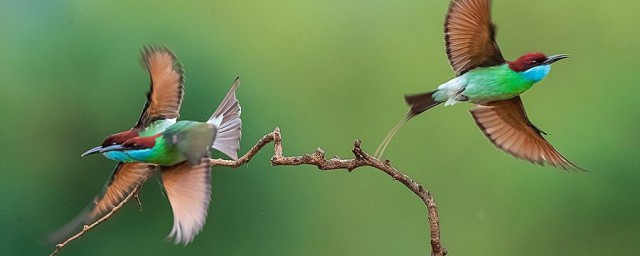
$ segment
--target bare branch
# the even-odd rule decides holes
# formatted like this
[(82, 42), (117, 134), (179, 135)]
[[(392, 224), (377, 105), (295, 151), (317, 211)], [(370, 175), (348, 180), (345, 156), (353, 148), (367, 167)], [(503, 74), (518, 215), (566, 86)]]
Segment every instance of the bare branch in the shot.
[(341, 159), (334, 157), (326, 160), (324, 152), (320, 147), (313, 153), (301, 156), (283, 157), (282, 138), (278, 127), (272, 132), (262, 137), (255, 146), (244, 155), (236, 161), (217, 159), (212, 159), (210, 164), (221, 166), (237, 167), (246, 163), (268, 143), (274, 142), (274, 154), (270, 161), (273, 166), (313, 165), (324, 171), (333, 170), (346, 170), (350, 172), (359, 167), (367, 166), (375, 168), (387, 174), (404, 185), (421, 199), (427, 207), (430, 230), (431, 246), (431, 256), (443, 256), (447, 254), (446, 248), (442, 246), (440, 238), (440, 230), (437, 209), (434, 199), (429, 191), (406, 175), (393, 167), (388, 160), (382, 161), (361, 150), (361, 140), (356, 140), (352, 151), (355, 157), (354, 159)]
[(263, 136), (248, 152), (237, 160), (211, 159), (211, 166), (224, 166), (236, 168), (249, 162), (253, 156), (257, 154), (262, 148), (274, 140), (274, 135), (277, 131), (279, 134), (279, 128), (275, 128), (277, 129), (273, 132)]
[[(401, 183), (419, 197), (427, 207), (430, 232), (431, 256), (443, 256), (447, 254), (447, 250), (442, 246), (440, 238), (440, 230), (436, 204), (431, 194), (421, 185), (413, 180), (408, 176), (391, 166), (389, 160), (382, 161), (361, 150), (361, 140), (356, 140), (352, 151), (355, 157), (354, 159), (341, 159), (334, 157), (326, 160), (324, 151), (319, 147), (314, 153), (301, 156), (292, 156), (288, 157), (283, 155), (282, 141), (280, 129), (276, 128), (274, 131), (264, 136), (244, 155), (237, 160), (211, 159), (211, 166), (224, 166), (236, 168), (247, 163), (263, 148), (268, 144), (274, 142), (274, 154), (270, 161), (273, 166), (313, 165), (324, 171), (333, 170), (346, 170), (350, 172), (360, 167), (368, 166), (379, 170), (385, 173)], [(137, 192), (142, 185), (139, 185), (119, 204), (106, 215), (102, 218), (90, 225), (85, 225), (82, 231), (62, 243), (57, 245), (55, 251), (50, 255), (54, 255), (68, 243), (74, 240), (102, 222), (108, 219), (133, 197), (137, 195)]]

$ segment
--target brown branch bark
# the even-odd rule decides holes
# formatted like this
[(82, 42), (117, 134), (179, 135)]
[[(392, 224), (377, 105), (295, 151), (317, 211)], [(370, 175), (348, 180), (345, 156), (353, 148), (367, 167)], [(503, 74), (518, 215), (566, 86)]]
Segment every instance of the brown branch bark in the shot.
[(270, 161), (273, 166), (314, 165), (323, 171), (343, 169), (350, 172), (359, 167), (367, 166), (375, 168), (385, 173), (401, 183), (415, 194), (425, 203), (428, 213), (428, 219), (430, 230), (431, 256), (443, 256), (447, 254), (446, 248), (442, 246), (440, 235), (439, 219), (435, 202), (430, 192), (421, 185), (413, 180), (408, 176), (391, 166), (388, 160), (382, 161), (361, 150), (361, 140), (356, 140), (352, 151), (355, 157), (354, 159), (340, 159), (336, 157), (326, 160), (324, 151), (319, 147), (314, 153), (301, 156), (296, 156), (288, 157), (283, 155), (283, 151), (281, 134), (278, 127), (273, 132), (264, 136), (244, 155), (236, 161), (219, 159), (212, 159), (210, 164), (220, 166), (237, 167), (249, 162), (254, 155), (270, 142), (274, 142), (274, 154)]
[[(280, 166), (313, 165), (324, 171), (333, 170), (346, 170), (350, 172), (360, 167), (368, 166), (379, 170), (385, 173), (401, 183), (415, 194), (423, 201), (427, 208), (428, 215), (427, 216), (430, 228), (430, 232), (431, 256), (443, 256), (447, 254), (447, 249), (441, 244), (439, 221), (436, 204), (430, 192), (421, 185), (413, 180), (408, 176), (391, 166), (388, 160), (382, 161), (361, 150), (361, 141), (357, 139), (354, 143), (353, 153), (356, 158), (350, 159), (341, 159), (337, 157), (326, 159), (324, 151), (319, 147), (314, 153), (301, 156), (284, 156), (283, 153), (281, 133), (278, 127), (274, 131), (264, 136), (244, 155), (237, 160), (211, 159), (211, 166), (224, 166), (236, 168), (247, 163), (263, 148), (268, 144), (274, 142), (274, 154), (271, 160), (272, 166)], [(58, 253), (65, 245), (79, 237), (91, 229), (109, 218), (133, 197), (137, 195), (141, 185), (133, 190), (122, 202), (102, 218), (90, 225), (85, 225), (82, 231), (56, 246), (56, 250), (51, 255)]]

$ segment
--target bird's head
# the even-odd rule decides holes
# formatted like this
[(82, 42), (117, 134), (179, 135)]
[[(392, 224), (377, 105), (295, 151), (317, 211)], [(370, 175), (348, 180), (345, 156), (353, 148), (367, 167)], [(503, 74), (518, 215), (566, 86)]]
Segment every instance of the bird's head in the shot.
[(155, 147), (155, 139), (161, 134), (155, 136), (143, 137), (137, 137), (131, 138), (127, 140), (121, 144), (117, 144), (105, 147), (100, 150), (100, 153), (104, 153), (114, 151), (121, 151), (136, 150), (149, 149)]
[(121, 144), (128, 140), (139, 136), (138, 132), (132, 129), (130, 130), (129, 130), (110, 135), (104, 139), (101, 145), (93, 148), (89, 150), (82, 154), (82, 156), (92, 155), (93, 154), (100, 153), (100, 151), (104, 148), (115, 145)]
[(122, 144), (128, 140), (139, 136), (138, 132), (132, 130), (122, 132), (111, 135), (106, 138), (105, 139), (101, 145), (102, 147), (106, 147), (119, 144)]
[(550, 65), (557, 61), (570, 57), (566, 54), (562, 54), (547, 56), (540, 52), (535, 52), (533, 53), (528, 53), (523, 55), (514, 61), (508, 63), (510, 69), (514, 71), (523, 73), (526, 78), (534, 82), (538, 82), (548, 75), (550, 69)]

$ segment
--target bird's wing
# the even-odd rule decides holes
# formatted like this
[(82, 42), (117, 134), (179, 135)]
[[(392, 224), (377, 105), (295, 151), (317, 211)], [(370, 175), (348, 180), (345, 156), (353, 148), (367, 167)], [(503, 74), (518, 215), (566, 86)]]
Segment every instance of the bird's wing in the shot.
[(137, 128), (144, 128), (154, 121), (161, 119), (169, 119), (178, 118), (183, 95), (184, 72), (182, 66), (178, 63), (175, 55), (168, 48), (148, 46), (143, 49), (141, 58), (143, 64), (149, 73), (151, 82), (149, 91), (147, 94), (147, 101), (143, 109), (140, 117), (135, 126)]
[(518, 96), (511, 99), (491, 102), (485, 105), (478, 105), (470, 111), (476, 123), (490, 141), (500, 149), (518, 158), (523, 159), (536, 164), (541, 164), (546, 163), (555, 167), (567, 170), (582, 170), (559, 153), (543, 136), (544, 132), (533, 125), (529, 120), (525, 112), (521, 99)]
[(104, 216), (104, 214), (110, 211), (124, 200), (133, 190), (136, 186), (142, 184), (152, 175), (155, 170), (156, 166), (142, 163), (119, 163), (116, 167), (110, 179), (103, 192), (98, 195), (78, 216), (61, 228), (56, 231), (49, 234), (47, 240), (52, 243), (58, 243), (67, 238), (73, 233), (78, 231), (79, 227), (91, 223)]
[(236, 97), (236, 92), (237, 88), (240, 84), (239, 76), (234, 82), (231, 88), (219, 106), (207, 122), (214, 125), (217, 131), (212, 147), (215, 149), (220, 151), (235, 160), (239, 158), (236, 156), (240, 146), (240, 140), (242, 133), (242, 121), (240, 117), (241, 113), (241, 107)]
[(499, 65), (505, 63), (504, 59), (495, 40), (496, 31), (495, 26), (492, 22), (490, 8), (491, 0), (452, 0), (445, 21), (445, 36), (446, 52), (450, 63), (453, 69), (459, 76), (474, 68)]
[(126, 197), (131, 193), (135, 187), (144, 183), (153, 173), (156, 167), (156, 165), (144, 163), (124, 163), (120, 162), (116, 167), (103, 193), (94, 199), (94, 206), (92, 210), (89, 214), (89, 219), (96, 219), (106, 212), (110, 211), (114, 207), (120, 203)]
[(210, 166), (209, 157), (204, 157), (198, 165), (193, 165), (186, 161), (171, 167), (162, 167), (161, 172), (162, 183), (167, 196), (172, 208), (174, 220), (173, 227), (168, 238), (173, 239), (176, 244), (182, 243), (186, 245), (191, 242), (204, 226), (211, 197), (210, 170)]

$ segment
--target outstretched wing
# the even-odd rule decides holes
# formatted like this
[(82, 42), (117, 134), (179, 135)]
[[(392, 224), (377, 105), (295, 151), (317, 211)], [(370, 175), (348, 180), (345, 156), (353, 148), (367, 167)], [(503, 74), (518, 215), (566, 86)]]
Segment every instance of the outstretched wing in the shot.
[(476, 123), (490, 141), (500, 149), (518, 158), (526, 160), (533, 163), (542, 165), (546, 163), (555, 167), (567, 170), (582, 170), (559, 153), (543, 136), (544, 133), (530, 122), (525, 112), (521, 99), (518, 96), (511, 99), (491, 102), (485, 105), (478, 105), (470, 111)]
[(142, 184), (152, 175), (155, 170), (156, 166), (142, 163), (119, 163), (116, 167), (112, 175), (103, 192), (99, 194), (89, 206), (71, 221), (61, 228), (48, 236), (48, 241), (55, 243), (61, 242), (73, 233), (78, 231), (82, 225), (89, 224), (102, 217), (125, 199), (129, 194), (133, 192), (134, 188)]
[(177, 61), (176, 56), (168, 48), (150, 46), (144, 48), (142, 52), (142, 62), (149, 73), (151, 82), (149, 91), (147, 94), (147, 101), (143, 109), (140, 117), (135, 126), (137, 128), (144, 128), (154, 121), (161, 119), (169, 119), (178, 118), (183, 95), (184, 72), (181, 65)]
[(455, 73), (459, 76), (474, 68), (499, 65), (505, 63), (504, 59), (495, 40), (496, 30), (494, 25), (491, 19), (490, 0), (452, 0), (449, 7), (445, 22), (445, 36), (446, 52), (450, 63)]
[(173, 211), (174, 223), (168, 238), (173, 239), (176, 244), (180, 243), (187, 244), (191, 242), (194, 238), (202, 229), (205, 223), (211, 196), (210, 171), (210, 164), (208, 156), (201, 159), (199, 164), (193, 165), (186, 161), (171, 167), (162, 167), (161, 172), (162, 183), (170, 203)]
[(89, 214), (89, 219), (95, 219), (100, 217), (105, 213), (109, 211), (118, 204), (133, 191), (134, 187), (141, 185), (152, 175), (156, 167), (155, 165), (143, 163), (124, 163), (120, 162), (116, 167), (103, 193), (95, 198), (93, 210)]

